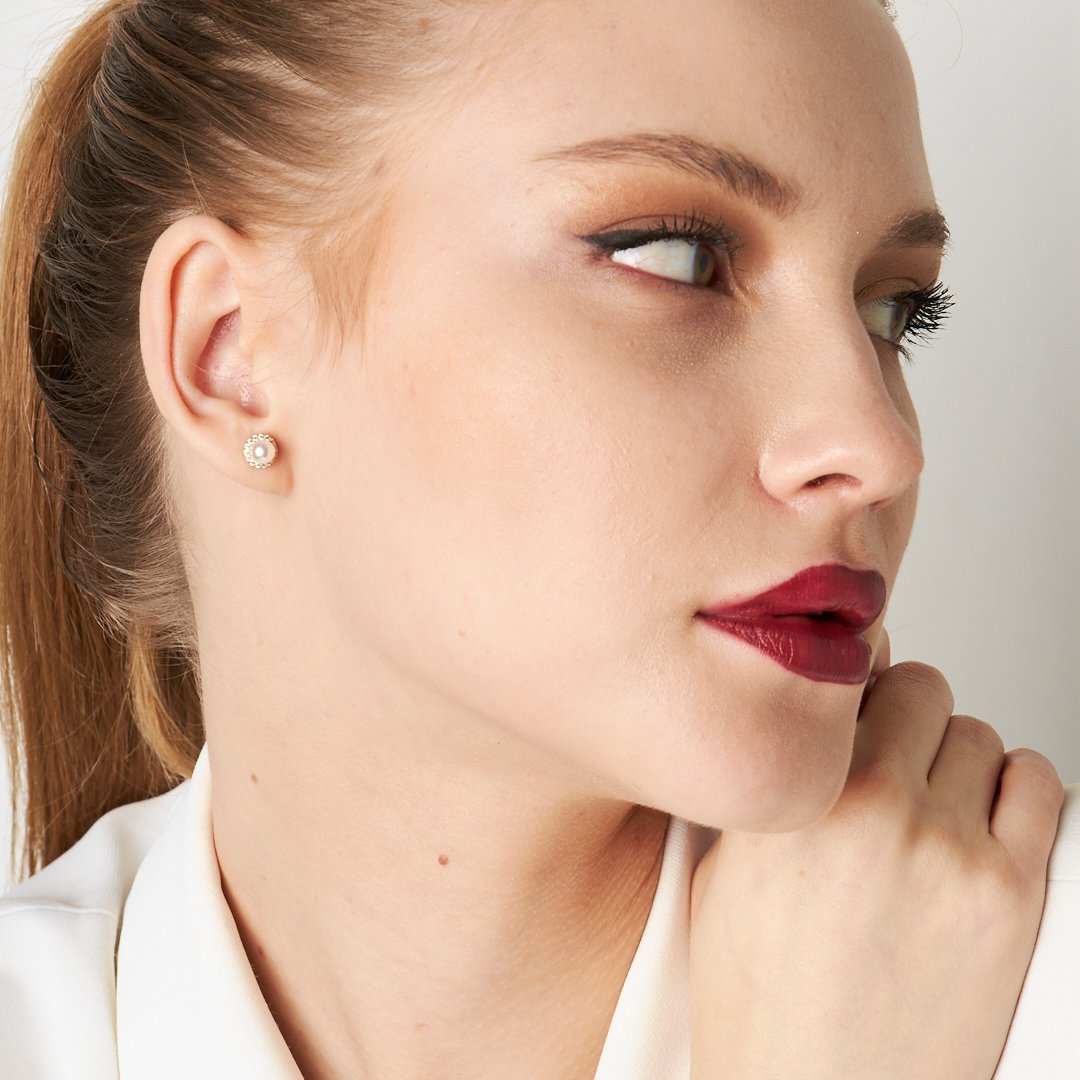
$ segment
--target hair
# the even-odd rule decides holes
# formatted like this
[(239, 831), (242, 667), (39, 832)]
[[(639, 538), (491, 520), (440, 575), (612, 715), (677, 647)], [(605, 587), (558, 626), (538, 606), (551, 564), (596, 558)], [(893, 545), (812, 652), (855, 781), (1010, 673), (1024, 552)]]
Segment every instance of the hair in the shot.
[(141, 275), (156, 239), (176, 219), (204, 211), (249, 235), (288, 229), (311, 275), (318, 301), (342, 318), (364, 267), (344, 284), (324, 272), (345, 228), (337, 228), (347, 189), (354, 220), (376, 221), (376, 176), (383, 164), (392, 124), (400, 131), (403, 101), (452, 55), (445, 6), (405, 0), (111, 0), (77, 25), (37, 83), (15, 147), (2, 224), (3, 291), (0, 300), (0, 467), (5, 493), (0, 535), (0, 712), (10, 773), (14, 825), (9, 856), (16, 881), (39, 870), (73, 844), (99, 816), (119, 805), (160, 794), (190, 776), (204, 739), (195, 617), (182, 556), (182, 524), (174, 507), (163, 420), (148, 390), (137, 343)]

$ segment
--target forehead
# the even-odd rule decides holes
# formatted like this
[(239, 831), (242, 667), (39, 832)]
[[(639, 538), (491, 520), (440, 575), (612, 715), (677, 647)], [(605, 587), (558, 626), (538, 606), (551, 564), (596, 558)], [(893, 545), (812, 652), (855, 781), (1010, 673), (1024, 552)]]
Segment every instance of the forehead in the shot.
[(933, 203), (910, 67), (898, 35), (878, 0), (650, 0), (537, 0), (501, 7), (492, 22), (480, 22), (469, 71), (454, 96), (456, 112), (491, 130), (485, 142), (523, 163), (563, 146), (640, 131), (678, 132), (737, 151), (783, 177), (797, 178), (810, 199), (864, 201), (871, 195), (891, 202), (883, 216)]

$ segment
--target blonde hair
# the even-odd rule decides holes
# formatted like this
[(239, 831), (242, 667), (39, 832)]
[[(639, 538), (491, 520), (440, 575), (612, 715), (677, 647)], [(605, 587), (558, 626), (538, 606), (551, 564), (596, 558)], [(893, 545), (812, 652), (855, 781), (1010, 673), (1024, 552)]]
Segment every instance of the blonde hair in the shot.
[[(436, 72), (436, 5), (410, 0), (114, 0), (90, 14), (68, 38), (38, 83), (15, 149), (2, 226), (3, 291), (0, 301), (0, 470), (5, 490), (0, 542), (0, 710), (16, 821), (9, 856), (15, 880), (37, 871), (73, 844), (99, 816), (117, 806), (163, 792), (190, 775), (204, 739), (194, 613), (184, 569), (160, 415), (149, 395), (138, 350), (138, 300), (143, 266), (156, 239), (171, 222), (196, 211), (213, 214), (241, 232), (269, 224), (296, 232), (316, 278), (347, 181), (351, 199), (373, 192), (390, 119), (401, 113), (402, 96)], [(325, 280), (317, 292), (341, 312), (340, 288)]]

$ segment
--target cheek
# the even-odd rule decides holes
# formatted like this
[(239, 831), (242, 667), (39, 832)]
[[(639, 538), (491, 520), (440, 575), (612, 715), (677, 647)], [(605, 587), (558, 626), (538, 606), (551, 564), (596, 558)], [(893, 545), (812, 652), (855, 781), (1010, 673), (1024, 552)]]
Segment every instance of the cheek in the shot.
[(413, 311), (408, 337), (377, 331), (378, 352), (370, 357), (378, 373), (371, 384), (368, 409), (388, 480), (396, 485), (399, 499), (411, 507), (411, 528), (419, 534), (436, 524), (446, 546), (460, 551), (462, 568), (471, 563), (485, 568), (486, 576), (509, 583), (542, 556), (571, 572), (582, 552), (574, 554), (575, 539), (583, 545), (604, 518), (610, 476), (596, 420), (576, 396), (552, 342), (490, 325), (475, 311), (467, 318), (430, 309), (422, 314)]
[[(736, 407), (704, 365), (691, 365), (669, 334), (635, 335), (609, 311), (582, 301), (574, 291), (513, 268), (513, 261), (494, 272), (480, 265), (466, 267), (451, 283), (433, 275), (386, 290), (374, 304), (369, 326), (366, 388), (374, 454), (384, 457), (400, 499), (415, 508), (417, 530), (423, 518), (437, 519), (445, 546), (459, 551), (462, 575), (473, 565), (543, 611), (554, 599), (572, 612), (575, 597), (590, 597), (592, 624), (642, 594), (642, 581), (665, 573), (692, 548), (689, 541), (728, 498), (737, 450)], [(398, 296), (422, 297), (421, 303), (405, 311)], [(687, 595), (701, 583), (683, 578)], [(603, 597), (604, 582), (619, 591)]]
[[(353, 555), (354, 583), (347, 595), (334, 580), (325, 582), (344, 632), (378, 635), (381, 648), (482, 711), (504, 719), (511, 700), (516, 721), (551, 725), (553, 715), (577, 713), (576, 727), (597, 729), (596, 720), (621, 696), (641, 711), (665, 677), (686, 682), (685, 633), (692, 613), (716, 579), (717, 552), (709, 552), (710, 567), (692, 565), (694, 542), (717, 511), (716, 477), (727, 473), (716, 418), (688, 383), (678, 388), (647, 372), (662, 365), (625, 346), (625, 334), (573, 318), (540, 295), (487, 281), (469, 289), (469, 303), (442, 290), (409, 287), (372, 304), (364, 349), (357, 342), (340, 363), (356, 373), (325, 407), (356, 433), (349, 481), (340, 473), (335, 483), (348, 497), (323, 495), (337, 520), (318, 520), (322, 545), (348, 534), (362, 550)], [(423, 305), (406, 310), (392, 301), (393, 295), (424, 296)]]
[[(894, 574), (898, 569), (902, 556), (910, 538), (914, 524), (918, 494), (918, 480), (912, 487), (885, 510), (883, 519), (887, 545)], [(885, 368), (886, 383), (895, 408), (914, 433), (921, 447), (921, 432), (916, 411), (898, 358), (894, 367)]]
[(898, 356), (894, 360), (890, 361), (884, 371), (884, 378), (895, 408), (912, 430), (921, 443), (921, 431), (916, 410), (905, 378), (902, 358)]
[[(631, 568), (626, 553), (641, 553), (641, 537), (650, 530), (651, 508), (633, 478), (633, 463), (616, 431), (622, 410), (601, 387), (581, 375), (590, 357), (573, 351), (542, 303), (526, 296), (508, 297), (496, 282), (470, 288), (467, 302), (443, 290), (410, 287), (399, 294), (424, 297), (423, 304), (406, 310), (389, 300), (373, 304), (353, 400), (333, 402), (332, 409), (353, 414), (362, 433), (357, 473), (363, 473), (343, 511), (353, 519), (347, 527), (367, 549), (353, 602), (367, 607), (360, 632), (379, 635), (386, 650), (483, 711), (505, 713), (508, 700), (519, 700), (518, 714), (533, 710), (522, 698), (556, 707), (560, 677), (582, 684), (604, 670), (603, 652), (623, 649), (632, 631), (617, 622), (631, 611), (632, 584), (656, 574), (647, 557)], [(356, 621), (356, 608), (341, 607), (339, 618)], [(593, 659), (592, 674), (579, 668), (587, 655)], [(640, 485), (656, 487), (655, 477), (640, 477)]]

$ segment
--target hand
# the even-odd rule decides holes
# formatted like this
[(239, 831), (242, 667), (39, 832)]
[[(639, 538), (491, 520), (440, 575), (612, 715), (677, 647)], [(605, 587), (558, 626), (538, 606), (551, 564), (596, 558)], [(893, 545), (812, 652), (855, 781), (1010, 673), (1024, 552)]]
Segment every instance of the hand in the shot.
[(990, 1080), (998, 1064), (1038, 932), (1045, 897), (1046, 870), (1064, 794), (1054, 766), (1041, 754), (1025, 749), (1006, 752), (994, 728), (969, 716), (952, 716), (953, 695), (939, 671), (908, 662), (887, 668), (887, 642), (879, 674), (861, 710), (848, 782), (834, 808), (811, 827), (780, 835), (723, 831), (697, 867), (691, 893), (692, 1080)]

